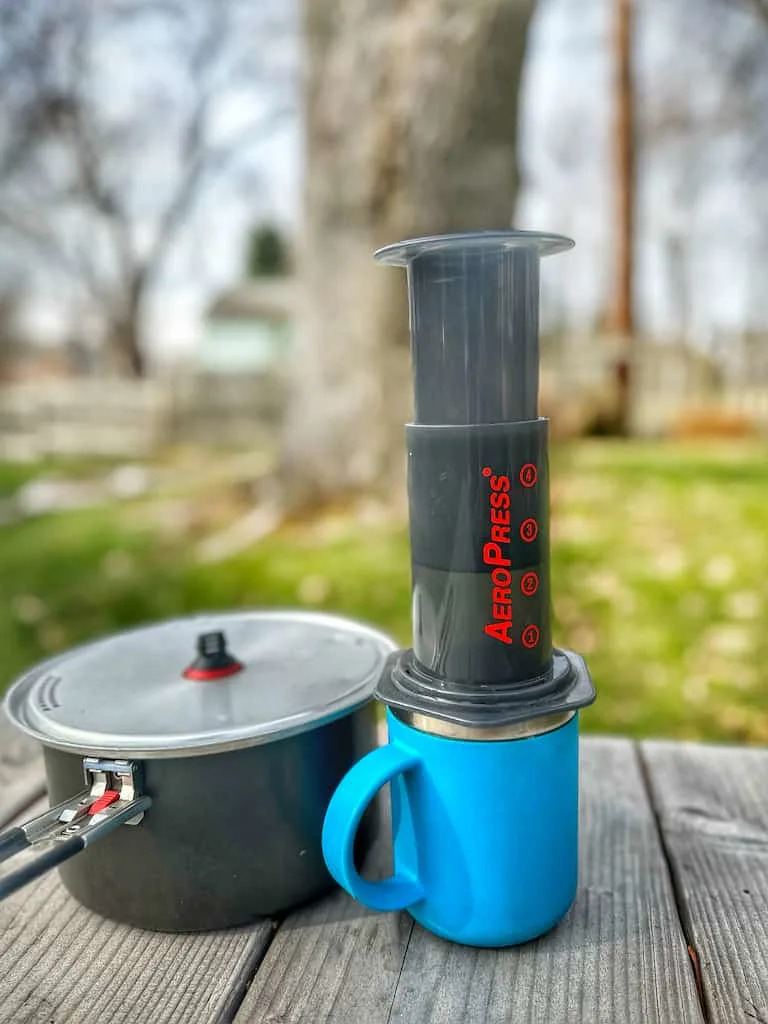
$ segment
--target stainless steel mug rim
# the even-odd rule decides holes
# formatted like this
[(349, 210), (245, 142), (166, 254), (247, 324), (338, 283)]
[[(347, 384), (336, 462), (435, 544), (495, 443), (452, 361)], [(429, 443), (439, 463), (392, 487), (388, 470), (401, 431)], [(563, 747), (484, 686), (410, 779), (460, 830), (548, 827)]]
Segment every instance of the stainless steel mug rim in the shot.
[(531, 718), (498, 726), (466, 726), (410, 710), (391, 708), (392, 711), (400, 721), (419, 731), (450, 739), (482, 741), (505, 741), (530, 738), (548, 733), (562, 727), (576, 715), (576, 710), (567, 710)]

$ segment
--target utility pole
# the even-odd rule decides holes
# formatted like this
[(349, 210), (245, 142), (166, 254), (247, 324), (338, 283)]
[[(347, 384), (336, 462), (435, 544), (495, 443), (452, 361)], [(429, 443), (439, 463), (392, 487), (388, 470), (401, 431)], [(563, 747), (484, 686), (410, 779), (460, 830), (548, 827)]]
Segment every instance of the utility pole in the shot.
[(612, 41), (613, 61), (613, 147), (614, 237), (613, 261), (614, 274), (608, 318), (608, 329), (616, 338), (620, 346), (616, 369), (619, 425), (623, 432), (628, 431), (630, 416), (630, 389), (631, 347), (635, 331), (633, 294), (635, 253), (635, 158), (634, 89), (632, 59), (632, 29), (634, 0), (614, 0)]

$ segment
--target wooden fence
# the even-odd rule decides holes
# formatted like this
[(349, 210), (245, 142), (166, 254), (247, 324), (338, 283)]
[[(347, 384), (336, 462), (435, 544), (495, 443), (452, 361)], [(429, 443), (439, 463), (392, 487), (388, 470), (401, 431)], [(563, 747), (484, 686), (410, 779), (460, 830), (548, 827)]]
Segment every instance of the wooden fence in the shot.
[[(0, 458), (37, 458), (48, 455), (102, 455), (131, 458), (146, 457), (164, 446), (188, 443), (248, 447), (276, 433), (283, 412), (287, 387), (279, 369), (246, 375), (180, 373), (172, 378), (139, 382), (119, 379), (70, 378), (7, 384), (0, 387)], [(707, 410), (740, 416), (755, 429), (768, 435), (768, 384), (744, 374), (726, 379), (712, 360), (681, 345), (641, 343), (632, 348), (633, 428), (636, 435), (655, 437), (672, 433), (690, 410)], [(542, 413), (551, 417), (554, 433), (576, 434), (589, 430), (598, 415), (609, 414), (615, 399), (613, 368), (621, 350), (608, 339), (548, 339), (542, 344)]]
[[(744, 428), (768, 435), (768, 373), (754, 373), (745, 365), (727, 375), (717, 361), (707, 355), (680, 344), (640, 340), (630, 350), (632, 433), (642, 437), (661, 437), (676, 433), (687, 418), (697, 415), (701, 417), (742, 419)], [(542, 348), (542, 404), (544, 413), (552, 418), (554, 428), (564, 434), (575, 434), (588, 430), (599, 417), (608, 418), (616, 402), (615, 367), (626, 351), (611, 338), (548, 338)]]
[(32, 459), (52, 455), (98, 455), (132, 458), (146, 457), (166, 445), (203, 442), (223, 446), (248, 446), (257, 438), (274, 431), (282, 413), (285, 389), (277, 374), (227, 376), (181, 375), (173, 380), (67, 379), (6, 384), (0, 388), (0, 457)]

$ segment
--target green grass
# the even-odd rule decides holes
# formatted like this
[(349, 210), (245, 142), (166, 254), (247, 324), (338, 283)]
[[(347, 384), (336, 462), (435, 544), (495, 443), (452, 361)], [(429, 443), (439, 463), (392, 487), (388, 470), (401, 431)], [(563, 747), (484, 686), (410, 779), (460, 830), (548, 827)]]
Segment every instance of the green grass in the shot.
[(768, 452), (763, 446), (668, 446), (603, 444), (584, 444), (559, 451), (554, 462), (553, 572), (557, 636), (587, 656), (599, 690), (599, 701), (583, 716), (587, 728), (645, 734), (768, 742)]
[(42, 476), (58, 477), (70, 479), (82, 479), (99, 476), (115, 466), (117, 461), (112, 457), (49, 458), (43, 461), (27, 462), (0, 462), (0, 499), (11, 497), (26, 483), (35, 478)]
[[(586, 655), (600, 695), (595, 706), (583, 714), (587, 730), (768, 743), (768, 448), (756, 445), (721, 446), (590, 442), (557, 448), (552, 458), (552, 544), (556, 642)], [(142, 502), (26, 521), (0, 530), (0, 688), (35, 659), (101, 633), (157, 618), (203, 609), (302, 605), (334, 610), (371, 621), (407, 644), (411, 629), (407, 531), (403, 523), (366, 523), (364, 531), (352, 513), (288, 528), (237, 557), (212, 566), (198, 563), (193, 555), (202, 527), (185, 523), (179, 506)]]

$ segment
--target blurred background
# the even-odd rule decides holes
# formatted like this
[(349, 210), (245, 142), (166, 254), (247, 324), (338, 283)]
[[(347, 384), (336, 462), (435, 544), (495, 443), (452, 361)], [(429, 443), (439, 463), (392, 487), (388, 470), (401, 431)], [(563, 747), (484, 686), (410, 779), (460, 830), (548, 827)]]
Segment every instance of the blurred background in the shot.
[(552, 419), (553, 580), (556, 641), (588, 656), (600, 696), (583, 720), (589, 730), (768, 743), (768, 0), (303, 0), (0, 0), (0, 690), (33, 661), (115, 628), (200, 609), (294, 605), (333, 609), (379, 624), (407, 645), (411, 635), (403, 428), (411, 402), (405, 277), (372, 263), (374, 247), (416, 234), (510, 226), (565, 233), (577, 239), (576, 251), (543, 263), (541, 412)]

